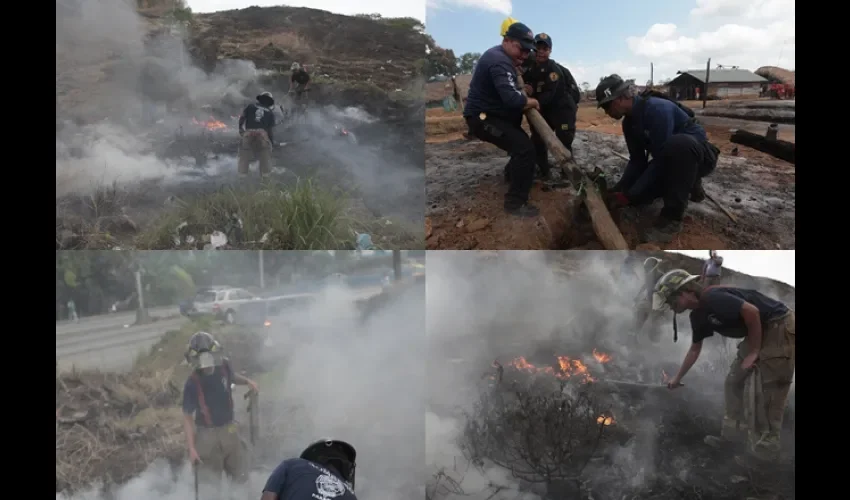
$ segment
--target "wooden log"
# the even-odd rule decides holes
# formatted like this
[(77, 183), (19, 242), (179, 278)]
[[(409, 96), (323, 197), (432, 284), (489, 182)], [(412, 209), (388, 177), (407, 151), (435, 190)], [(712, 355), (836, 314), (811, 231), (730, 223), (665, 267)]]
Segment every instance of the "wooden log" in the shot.
[[(525, 112), (526, 118), (531, 126), (537, 131), (549, 151), (558, 159), (560, 167), (573, 182), (576, 189), (580, 186), (584, 186), (583, 195), (583, 200), (588, 209), (594, 231), (604, 247), (609, 250), (629, 250), (628, 244), (613, 219), (602, 197), (594, 184), (573, 160), (572, 154), (561, 142), (537, 110), (531, 108)], [(520, 75), (518, 81), (520, 89), (524, 89), (524, 83)]]
[(778, 158), (789, 162), (795, 165), (795, 143), (782, 140), (773, 140), (769, 139), (764, 136), (739, 129), (734, 131), (731, 136), (730, 141), (734, 143), (744, 145)]

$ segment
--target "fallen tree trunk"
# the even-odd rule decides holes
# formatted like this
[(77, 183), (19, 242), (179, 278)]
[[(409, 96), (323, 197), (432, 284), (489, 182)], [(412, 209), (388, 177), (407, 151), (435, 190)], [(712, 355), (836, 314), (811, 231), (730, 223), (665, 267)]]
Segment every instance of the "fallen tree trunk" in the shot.
[[(540, 136), (548, 149), (559, 161), (560, 167), (571, 180), (578, 191), (583, 185), (583, 200), (588, 209), (595, 233), (604, 247), (609, 250), (629, 250), (628, 244), (613, 219), (596, 186), (578, 166), (573, 160), (572, 154), (560, 141), (537, 110), (529, 109), (524, 113), (529, 123)], [(524, 83), (521, 77), (518, 77), (519, 87), (524, 89)]]
[(767, 137), (749, 132), (745, 130), (735, 130), (731, 136), (730, 141), (734, 143), (744, 145), (786, 161), (795, 164), (795, 143), (776, 139), (768, 139)]
[(718, 107), (712, 108), (710, 107), (703, 110), (698, 110), (697, 115), (709, 117), (727, 118), (754, 121), (759, 121), (788, 124), (795, 124), (795, 111), (786, 109), (747, 108), (737, 107)]

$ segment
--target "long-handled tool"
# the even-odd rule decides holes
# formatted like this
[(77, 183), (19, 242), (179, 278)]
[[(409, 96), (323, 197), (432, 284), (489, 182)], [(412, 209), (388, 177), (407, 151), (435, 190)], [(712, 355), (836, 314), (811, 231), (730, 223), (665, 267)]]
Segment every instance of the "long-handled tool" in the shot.
[[(705, 197), (710, 201), (728, 217), (732, 221), (737, 224), (738, 221), (736, 216), (733, 214), (707, 193), (705, 193)], [(612, 150), (612, 153), (616, 156), (629, 162), (629, 157), (618, 152)]]
[(195, 500), (199, 500), (199, 475), (198, 468), (197, 464), (193, 464), (192, 467), (193, 467), (194, 481), (194, 488)]
[(255, 446), (258, 438), (259, 423), (258, 404), (258, 392), (253, 390), (249, 390), (244, 397), (248, 402), (247, 410), (249, 415), (249, 427), (250, 441), (252, 446)]

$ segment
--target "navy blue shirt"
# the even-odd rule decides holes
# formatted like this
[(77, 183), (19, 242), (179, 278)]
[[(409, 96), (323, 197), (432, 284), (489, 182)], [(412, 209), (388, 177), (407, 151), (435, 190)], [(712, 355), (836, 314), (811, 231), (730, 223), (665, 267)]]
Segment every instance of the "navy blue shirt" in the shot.
[(190, 415), (194, 414), (196, 427), (219, 427), (232, 423), (234, 418), (233, 412), (231, 383), (233, 383), (229, 362), (225, 360), (227, 370), (224, 365), (216, 366), (212, 374), (206, 375), (200, 370), (195, 371), (201, 387), (205, 404), (209, 410), (211, 425), (207, 421), (201, 407), (197, 383), (194, 376), (189, 377), (184, 386), (183, 401), (182, 405), (184, 413)]
[(478, 116), (481, 112), (512, 121), (522, 120), (523, 109), (527, 102), (527, 97), (523, 94), (518, 85), (517, 72), (512, 60), (500, 45), (488, 49), (480, 58), (474, 70), (471, 81), (463, 114), (464, 117)]
[(770, 321), (778, 318), (789, 312), (789, 308), (782, 303), (754, 290), (729, 287), (718, 287), (709, 289), (703, 293), (700, 302), (700, 307), (691, 311), (690, 320), (693, 333), (693, 342), (697, 343), (711, 336), (716, 332), (725, 337), (742, 339), (746, 337), (748, 332), (741, 313), (742, 308), (745, 302), (754, 305), (759, 311), (763, 328)]
[(242, 117), (244, 121), (244, 126), (246, 130), (261, 129), (270, 132), (275, 125), (275, 118), (272, 110), (255, 103), (246, 107), (243, 112)]
[(283, 461), (271, 474), (262, 492), (270, 492), (278, 494), (278, 500), (353, 500), (357, 499), (351, 486), (330, 470), (316, 463), (300, 458), (294, 458)]
[[(647, 170), (658, 167), (655, 163), (661, 156), (662, 149), (672, 135), (683, 134), (694, 136), (699, 142), (708, 140), (704, 128), (693, 119), (675, 103), (666, 99), (655, 97), (635, 97), (632, 114), (623, 118), (622, 127), (630, 158), (620, 181), (623, 186), (627, 187), (626, 196), (631, 199), (639, 198), (652, 184), (649, 180), (655, 176), (646, 176), (648, 182), (636, 182)], [(650, 153), (653, 161), (647, 161)]]

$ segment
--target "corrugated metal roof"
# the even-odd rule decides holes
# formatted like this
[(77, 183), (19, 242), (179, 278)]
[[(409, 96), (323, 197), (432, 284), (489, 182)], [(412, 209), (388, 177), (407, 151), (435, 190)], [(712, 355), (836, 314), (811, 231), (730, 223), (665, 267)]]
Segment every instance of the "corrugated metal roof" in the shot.
[[(756, 83), (767, 82), (766, 79), (748, 70), (738, 69), (727, 69), (711, 69), (709, 76), (710, 83)], [(694, 70), (687, 70), (679, 71), (678, 74), (687, 74), (701, 82), (705, 82), (705, 69), (698, 69)]]

